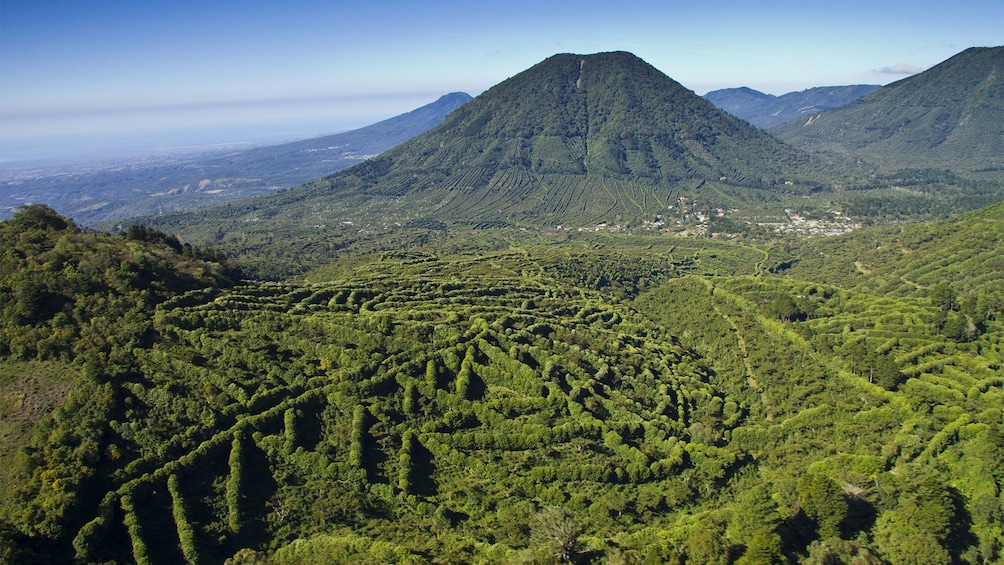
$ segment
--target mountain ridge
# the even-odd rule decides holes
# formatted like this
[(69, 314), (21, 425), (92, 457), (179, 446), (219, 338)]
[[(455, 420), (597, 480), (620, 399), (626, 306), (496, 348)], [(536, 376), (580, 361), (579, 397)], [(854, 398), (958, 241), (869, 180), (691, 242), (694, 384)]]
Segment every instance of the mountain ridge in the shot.
[(280, 193), (215, 208), (138, 220), (196, 243), (217, 245), (258, 262), (272, 277), (307, 270), (350, 248), (391, 249), (472, 228), (657, 230), (689, 234), (720, 234), (731, 237), (799, 226), (806, 216), (832, 222), (839, 231), (862, 221), (913, 219), (967, 210), (999, 200), (1004, 186), (939, 171), (883, 174), (861, 159), (810, 153), (787, 144), (771, 134), (721, 110), (629, 52), (610, 52), (589, 55), (557, 54), (491, 88), (447, 117), (439, 126), (357, 166)]
[(809, 113), (816, 113), (845, 105), (880, 88), (880, 85), (848, 85), (846, 86), (822, 86), (776, 96), (760, 92), (747, 87), (720, 89), (706, 93), (704, 97), (720, 108), (757, 126), (766, 129), (777, 126)]
[(864, 158), (886, 168), (939, 167), (960, 170), (1001, 169), (1004, 165), (1004, 129), (1000, 125), (1004, 120), (1004, 47), (972, 47), (923, 72), (890, 84), (843, 107), (823, 112), (774, 128), (771, 132), (794, 146), (807, 150), (832, 152)]
[[(329, 242), (338, 231), (359, 230), (348, 226), (396, 226), (418, 222), (460, 226), (511, 226), (549, 228), (557, 226), (634, 225), (654, 221), (700, 189), (738, 203), (746, 197), (729, 195), (753, 190), (768, 199), (809, 193), (819, 187), (818, 177), (800, 178), (811, 159), (807, 154), (791, 148), (757, 127), (724, 112), (629, 52), (612, 52), (588, 55), (558, 54), (491, 88), (447, 117), (439, 126), (364, 163), (288, 191), (211, 210), (147, 219), (160, 229), (182, 232), (186, 238), (213, 237), (219, 241), (282, 229), (286, 239), (314, 239), (327, 229)], [(199, 233), (199, 224), (214, 224), (214, 234)]]

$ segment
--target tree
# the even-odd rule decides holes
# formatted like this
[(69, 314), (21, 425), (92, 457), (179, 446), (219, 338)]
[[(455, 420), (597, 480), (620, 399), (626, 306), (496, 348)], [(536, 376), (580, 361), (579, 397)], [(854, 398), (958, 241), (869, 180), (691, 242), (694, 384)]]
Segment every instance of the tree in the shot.
[(949, 537), (955, 516), (954, 503), (947, 488), (933, 477), (923, 477), (918, 480), (910, 480), (904, 485), (896, 507), (881, 513), (873, 529), (875, 542), (885, 558), (895, 565), (918, 563), (932, 564), (951, 563), (952, 559), (944, 544)]
[(398, 482), (398, 486), (399, 490), (405, 493), (411, 493), (413, 490), (413, 484), (412, 477), (414, 473), (414, 467), (413, 454), (415, 441), (415, 431), (408, 429), (402, 437), (402, 444), (399, 457)]
[(953, 563), (950, 554), (941, 544), (935, 536), (927, 532), (919, 531), (904, 524), (899, 520), (900, 516), (893, 513), (887, 513), (881, 516), (875, 526), (875, 543), (880, 549), (884, 558), (894, 565), (946, 565)]
[(816, 524), (818, 536), (823, 539), (840, 536), (839, 525), (848, 513), (848, 505), (841, 487), (834, 481), (823, 474), (812, 472), (807, 472), (800, 477), (797, 484), (797, 492), (799, 496), (801, 508)]
[(417, 399), (417, 390), (415, 384), (412, 382), (408, 382), (405, 387), (403, 393), (404, 394), (402, 402), (402, 412), (407, 416), (412, 416), (416, 413)]
[(19, 207), (11, 222), (18, 230), (35, 230), (56, 231), (66, 229), (74, 224), (66, 218), (61, 216), (54, 210), (50, 207), (44, 204), (33, 204)]
[(295, 408), (289, 408), (284, 413), (284, 445), (286, 453), (292, 453), (296, 447), (298, 442), (296, 421), (297, 416)]
[(531, 528), (531, 542), (548, 548), (553, 551), (561, 562), (572, 562), (581, 550), (581, 544), (578, 537), (582, 534), (583, 529), (568, 510), (560, 507), (549, 507), (539, 512), (534, 518)]
[(168, 487), (172, 500), (172, 511), (175, 521), (178, 533), (181, 548), (183, 555), (188, 563), (193, 565), (197, 563), (199, 558), (194, 529), (188, 519), (183, 497), (181, 493), (180, 481), (177, 474), (171, 474), (168, 479)]
[(725, 537), (725, 524), (715, 520), (709, 520), (694, 527), (683, 545), (687, 563), (700, 563), (710, 565), (727, 565), (731, 560), (730, 546)]
[(749, 543), (756, 534), (764, 530), (771, 531), (781, 522), (781, 517), (776, 504), (772, 499), (768, 486), (763, 483), (759, 483), (753, 487), (741, 493), (733, 510), (733, 514), (728, 524), (726, 532), (727, 537), (737, 543)]
[(425, 379), (426, 383), (431, 387), (434, 392), (438, 386), (438, 372), (435, 361), (433, 359), (429, 359), (426, 364)]
[(940, 283), (931, 287), (929, 294), (931, 305), (938, 309), (941, 313), (945, 313), (954, 309), (954, 298), (952, 290), (947, 284)]
[(349, 462), (352, 467), (359, 469), (364, 468), (365, 461), (364, 454), (366, 445), (367, 421), (366, 408), (362, 405), (356, 405), (353, 414)]
[(226, 482), (226, 498), (228, 511), (227, 523), (232, 533), (240, 530), (242, 523), (242, 488), (244, 480), (243, 476), (244, 454), (244, 433), (241, 429), (234, 432), (229, 459), (229, 465), (230, 473)]
[(879, 354), (875, 359), (872, 367), (870, 377), (874, 383), (888, 390), (894, 390), (903, 379), (903, 375), (898, 364), (890, 354)]
[(805, 315), (793, 299), (789, 296), (785, 294), (777, 294), (769, 305), (767, 311), (770, 316), (776, 318), (780, 321), (785, 322), (796, 320), (803, 319)]
[(782, 542), (780, 536), (775, 532), (764, 529), (757, 532), (747, 544), (746, 550), (740, 558), (736, 561), (736, 565), (781, 565), (787, 562), (782, 553)]

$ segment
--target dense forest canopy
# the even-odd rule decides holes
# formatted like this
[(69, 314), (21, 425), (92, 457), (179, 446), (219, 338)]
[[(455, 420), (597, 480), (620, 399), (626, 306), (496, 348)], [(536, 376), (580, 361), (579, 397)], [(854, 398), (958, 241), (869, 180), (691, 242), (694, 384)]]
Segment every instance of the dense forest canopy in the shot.
[[(221, 257), (149, 228), (136, 227), (116, 236), (85, 232), (47, 208), (36, 205), (1, 223), (0, 450), (4, 460), (0, 547), (7, 562), (170, 563), (664, 562), (669, 563), (992, 563), (1004, 553), (1004, 473), (1004, 272), (999, 265), (1004, 219), (1000, 205), (939, 223), (862, 230), (842, 240), (780, 240), (765, 244), (596, 232), (539, 237), (516, 230), (479, 229), (399, 250), (349, 254), (299, 280), (247, 281)], [(30, 412), (43, 387), (52, 394), (50, 413)]]

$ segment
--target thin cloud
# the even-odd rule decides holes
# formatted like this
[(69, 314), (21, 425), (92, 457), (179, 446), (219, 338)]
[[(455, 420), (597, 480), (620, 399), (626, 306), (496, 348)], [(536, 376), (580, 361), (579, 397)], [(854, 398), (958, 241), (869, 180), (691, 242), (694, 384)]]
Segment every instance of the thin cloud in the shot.
[(913, 75), (922, 72), (924, 69), (905, 63), (899, 63), (891, 67), (887, 66), (879, 69), (879, 73), (901, 75)]

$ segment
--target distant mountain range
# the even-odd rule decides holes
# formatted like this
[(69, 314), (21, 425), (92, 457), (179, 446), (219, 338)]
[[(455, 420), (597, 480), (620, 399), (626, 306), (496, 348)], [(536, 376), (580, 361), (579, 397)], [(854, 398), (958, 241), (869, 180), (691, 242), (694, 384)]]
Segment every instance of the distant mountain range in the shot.
[(851, 86), (829, 86), (812, 88), (802, 91), (776, 96), (745, 87), (722, 89), (709, 92), (703, 96), (721, 109), (733, 115), (748, 121), (761, 128), (768, 129), (809, 114), (815, 114), (845, 105), (880, 88), (880, 85), (853, 85)]
[(943, 168), (958, 172), (984, 172), (987, 179), (1001, 181), (1004, 163), (1004, 47), (969, 48), (924, 72), (886, 86), (843, 107), (807, 116), (774, 129), (773, 133), (793, 146), (812, 151), (824, 151), (857, 157), (891, 170), (906, 168)]
[(374, 156), (437, 125), (451, 112), (471, 99), (467, 93), (451, 93), (417, 109), (366, 127), (342, 133), (287, 143), (179, 159), (175, 157), (102, 167), (98, 166), (69, 172), (60, 167), (44, 167), (7, 178), (0, 185), (0, 218), (10, 216), (15, 207), (30, 203), (45, 203), (84, 226), (104, 221), (212, 205), (287, 188), (325, 176)]
[[(742, 231), (751, 225), (804, 220), (801, 211), (815, 218), (866, 217), (906, 218), (957, 212), (999, 201), (1004, 194), (1003, 182), (976, 184), (953, 173), (889, 175), (842, 156), (825, 161), (721, 110), (630, 53), (616, 52), (590, 55), (558, 54), (499, 84), (452, 113), (440, 125), (368, 161), (297, 188), (219, 207), (140, 220), (195, 242), (207, 243), (250, 256), (266, 252), (268, 268), (304, 268), (358, 242), (391, 249), (445, 230), (485, 227), (624, 229), (645, 226), (710, 233), (716, 230)], [(984, 165), (992, 164), (984, 138), (1002, 133), (1001, 120), (990, 120), (1001, 105), (991, 84), (962, 80), (935, 67), (933, 80), (921, 75), (875, 92), (843, 108), (869, 108), (870, 115), (854, 114), (860, 131), (871, 132), (908, 107), (945, 108), (947, 90), (969, 101), (965, 115), (972, 119), (970, 146)], [(990, 82), (994, 74), (983, 51), (968, 51), (959, 57), (978, 56), (969, 67)], [(793, 138), (802, 148), (816, 147)]]
[[(738, 208), (754, 202), (760, 210), (765, 202), (778, 214), (785, 199), (798, 200), (825, 187), (824, 172), (831, 169), (751, 124), (726, 113), (630, 53), (616, 52), (590, 55), (558, 54), (499, 84), (458, 109), (439, 126), (359, 165), (291, 190), (213, 208), (143, 219), (161, 229), (244, 254), (269, 253), (268, 268), (304, 267), (354, 241), (367, 240), (396, 229), (436, 230), (494, 226), (538, 228), (605, 226), (618, 229), (665, 222), (669, 216), (708, 217), (716, 207)], [(400, 247), (404, 241), (390, 236), (387, 247)]]

